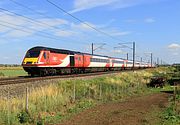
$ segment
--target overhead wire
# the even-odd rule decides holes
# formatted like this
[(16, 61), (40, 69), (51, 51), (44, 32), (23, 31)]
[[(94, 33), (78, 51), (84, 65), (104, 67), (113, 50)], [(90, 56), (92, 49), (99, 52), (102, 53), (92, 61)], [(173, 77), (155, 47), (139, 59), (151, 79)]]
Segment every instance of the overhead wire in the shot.
[[(49, 27), (55, 29), (56, 29), (60, 30), (58, 29), (63, 30), (58, 27), (50, 25), (47, 23), (45, 23), (41, 21), (36, 20), (32, 18), (25, 16), (21, 14), (16, 13), (8, 10), (0, 7), (0, 9), (2, 13), (6, 12), (7, 15), (15, 15), (26, 19), (29, 21), (30, 20), (32, 24), (32, 22), (35, 23), (42, 25), (40, 26), (45, 26), (45, 25)], [(7, 14), (7, 12), (8, 12), (8, 13)], [(10, 13), (11, 13), (12, 14), (10, 14)]]
[[(40, 22), (42, 21), (37, 21), (33, 19), (23, 15), (10, 11), (6, 9), (0, 7), (1, 13), (2, 13), (6, 14), (10, 16), (14, 16), (15, 15), (23, 18), (26, 19), (27, 22), (39, 24), (42, 26), (47, 24), (45, 23)], [(86, 44), (83, 42), (75, 41), (82, 44)], [(52, 39), (56, 40), (60, 40), (57, 38), (52, 38)], [(54, 29), (54, 27), (53, 27), (49, 25), (47, 26)], [(19, 30), (21, 29), (17, 29), (15, 30)], [(25, 30), (20, 30), (23, 31)], [(60, 30), (63, 31), (65, 30)], [(6, 23), (8, 23), (7, 21)], [(46, 34), (48, 34), (47, 32)]]
[[(9, 25), (1, 24), (0, 23), (1, 26), (8, 27), (12, 29), (18, 30), (26, 33), (33, 33), (31, 32), (32, 30), (31, 29), (32, 28), (27, 28), (30, 30), (31, 30), (31, 31), (30, 31), (26, 30), (22, 29), (23, 27), (24, 29), (24, 27), (20, 25), (16, 25), (11, 23), (2, 21), (0, 19), (0, 22), (8, 24)], [(51, 37), (52, 35), (45, 32), (34, 30), (38, 33), (36, 34), (34, 34), (34, 35), (48, 38), (54, 40), (59, 41), (59, 39), (55, 37)], [(79, 44), (83, 44), (84, 46), (84, 43), (82, 42), (78, 42)], [(20, 28), (16, 28), (18, 27), (16, 26), (20, 27), (22, 27)], [(65, 42), (64, 39), (63, 41)], [(10, 25), (12, 26), (9, 26)], [(44, 35), (45, 34), (47, 35)]]
[[(105, 35), (110, 37), (115, 40), (118, 40), (119, 42), (119, 39), (117, 39), (114, 37), (105, 32), (102, 31), (94, 27), (80, 19), (69, 13), (62, 8), (51, 2), (52, 1), (46, 0), (57, 8), (60, 9), (60, 10), (74, 18), (80, 22), (84, 24), (98, 32)], [(32, 18), (30, 18), (26, 16), (19, 14), (13, 12), (3, 8), (0, 8), (0, 10), (2, 10), (10, 13), (7, 14), (11, 13), (18, 16), (28, 19), (28, 21), (31, 20), (30, 22), (33, 23), (31, 22), (39, 23), (41, 25), (46, 25), (50, 27), (52, 27), (56, 29), (60, 29), (59, 27), (55, 27), (43, 22), (35, 20)], [(13, 0), (9, 0), (12, 2), (17, 5), (25, 8), (42, 16), (50, 18), (52, 17), (47, 16), (44, 14), (40, 12), (33, 10), (33, 9), (26, 6), (20, 3)]]
[(66, 10), (52, 2), (48, 0), (46, 0), (46, 1), (55, 7), (59, 10), (70, 16), (80, 22), (84, 24), (94, 30), (109, 37), (112, 39), (119, 41), (123, 41), (121, 40), (120, 40), (107, 33), (103, 31), (98, 29), (91, 25), (82, 20), (68, 12)]
[[(14, 0), (8, 0), (10, 1), (17, 5), (29, 10), (42, 16), (48, 18), (53, 18), (51, 17), (46, 15), (40, 12), (36, 11), (33, 9), (21, 3)], [(63, 9), (61, 8), (62, 11), (67, 14), (71, 16), (80, 22), (84, 23), (84, 24), (93, 29), (96, 30), (96, 31), (101, 33), (102, 34), (110, 36), (112, 39), (112, 36), (98, 29), (83, 21), (74, 16)], [(49, 0), (48, 2), (50, 2)]]
[[(30, 10), (30, 11), (40, 15), (46, 18), (53, 18), (49, 16), (48, 16), (43, 13), (36, 11), (33, 9), (21, 3), (14, 0), (8, 0), (15, 4), (28, 10)], [(86, 33), (83, 31), (82, 31), (82, 32)], [(92, 39), (91, 36), (90, 39)], [(66, 25), (68, 24), (63, 24)]]
[(8, 0), (15, 4), (22, 7), (27, 9), (42, 16), (46, 18), (53, 18), (49, 16), (48, 16), (43, 13), (37, 11), (21, 3), (14, 0)]
[[(28, 28), (29, 30), (31, 30), (31, 31), (28, 31), (28, 30), (24, 30), (22, 28), (24, 28), (24, 26), (21, 26), (21, 25), (16, 25), (17, 24), (9, 23), (9, 22), (2, 21), (0, 20), (0, 22), (8, 24), (8, 25), (4, 25), (4, 26), (9, 27), (15, 29), (15, 30), (19, 30), (23, 32), (26, 32), (26, 33), (33, 33), (31, 31), (36, 31), (39, 34), (39, 33), (43, 33), (43, 34), (40, 34), (40, 36), (42, 36), (42, 37), (50, 38), (50, 39), (59, 40), (60, 39), (54, 38), (54, 37), (51, 37), (52, 35), (48, 34), (49, 33), (43, 32), (43, 31), (38, 31), (38, 30), (35, 30), (31, 28)], [(20, 29), (19, 28), (14, 28), (14, 27), (9, 26), (9, 25), (12, 25), (17, 27), (18, 26), (18, 27), (23, 27)], [(3, 24), (0, 24), (1, 25), (3, 26)], [(46, 34), (46, 35), (43, 35), (43, 34)], [(27, 28), (27, 27), (26, 27)]]

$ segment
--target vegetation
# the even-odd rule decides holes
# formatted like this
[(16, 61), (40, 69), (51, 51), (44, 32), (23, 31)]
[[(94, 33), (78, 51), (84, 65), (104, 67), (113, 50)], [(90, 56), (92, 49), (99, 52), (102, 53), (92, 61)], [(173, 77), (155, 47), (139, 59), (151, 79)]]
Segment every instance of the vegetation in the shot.
[(174, 102), (173, 98), (170, 99), (170, 103), (169, 105), (164, 112), (161, 113), (162, 119), (161, 124), (166, 125), (179, 125), (180, 123), (180, 94), (176, 95), (176, 101), (177, 101), (175, 105)]
[(156, 69), (150, 69), (132, 72), (123, 72), (116, 75), (99, 77), (98, 78), (77, 80), (68, 80), (60, 81), (56, 84), (52, 84), (44, 87), (31, 89), (29, 93), (29, 107), (28, 112), (25, 112), (25, 96), (21, 97), (12, 98), (8, 99), (9, 98), (4, 98), (0, 100), (0, 124), (10, 124), (17, 125), (21, 123), (32, 124), (56, 124), (63, 120), (68, 118), (76, 113), (93, 106), (98, 104), (110, 101), (119, 101), (126, 98), (142, 94), (147, 94), (153, 92), (157, 92), (157, 89), (152, 91), (145, 86), (150, 81), (150, 77), (154, 76), (154, 74), (159, 75), (166, 75), (166, 73), (173, 69), (169, 68), (158, 68)]
[[(169, 105), (164, 112), (161, 113), (162, 119), (161, 124), (166, 125), (179, 125), (180, 123), (180, 86), (178, 85), (174, 91), (174, 87), (167, 86), (165, 90), (171, 92), (176, 91), (174, 95), (174, 97), (170, 97), (169, 101)], [(168, 79), (168, 82), (172, 85), (174, 85), (174, 82), (179, 81), (180, 81), (180, 66), (176, 65), (178, 66), (174, 66), (173, 71), (175, 71), (171, 74), (171, 78)]]
[(20, 66), (14, 66), (16, 67), (12, 66), (3, 66), (1, 67), (0, 68), (0, 77), (11, 77), (20, 76), (24, 76), (28, 74), (23, 70), (24, 69)]

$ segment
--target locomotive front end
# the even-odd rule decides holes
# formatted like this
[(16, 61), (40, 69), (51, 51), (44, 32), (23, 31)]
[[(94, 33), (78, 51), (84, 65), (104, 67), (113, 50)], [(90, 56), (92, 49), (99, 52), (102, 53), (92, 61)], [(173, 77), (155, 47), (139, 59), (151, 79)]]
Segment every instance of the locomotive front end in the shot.
[(38, 62), (38, 58), (40, 54), (40, 51), (35, 50), (37, 51), (29, 50), (26, 54), (24, 59), (22, 63), (23, 66), (33, 66), (34, 65), (35, 66)]
[(41, 51), (41, 49), (35, 48), (30, 48), (32, 49), (28, 50), (23, 60), (22, 65), (22, 66), (26, 72), (32, 76), (37, 75), (37, 72), (39, 72), (38, 66), (39, 58)]

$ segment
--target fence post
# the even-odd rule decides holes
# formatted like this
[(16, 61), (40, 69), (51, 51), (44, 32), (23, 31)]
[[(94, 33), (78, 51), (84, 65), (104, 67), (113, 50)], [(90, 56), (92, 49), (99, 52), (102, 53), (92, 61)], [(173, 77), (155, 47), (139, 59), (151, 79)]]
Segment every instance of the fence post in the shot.
[(7, 113), (8, 117), (8, 125), (10, 125), (10, 118), (9, 117), (10, 113), (9, 109), (10, 111), (10, 95), (9, 90), (10, 88), (8, 86), (8, 98), (7, 96), (8, 102), (8, 115)]
[(100, 93), (99, 94), (101, 100), (102, 94), (102, 89), (101, 82), (99, 88)]
[(175, 85), (177, 85), (175, 81), (174, 84), (174, 91), (173, 95), (174, 105), (173, 109), (174, 107), (174, 112), (176, 112), (176, 96), (177, 86)]
[(74, 103), (76, 99), (76, 89), (75, 82), (73, 82), (73, 99)]
[(90, 86), (89, 84), (88, 90), (89, 102), (90, 100)]
[(28, 87), (26, 87), (26, 94), (25, 107), (25, 111), (28, 112), (28, 102), (29, 104), (28, 99)]
[(86, 83), (84, 83), (84, 92), (83, 95), (84, 93), (84, 98), (86, 98)]

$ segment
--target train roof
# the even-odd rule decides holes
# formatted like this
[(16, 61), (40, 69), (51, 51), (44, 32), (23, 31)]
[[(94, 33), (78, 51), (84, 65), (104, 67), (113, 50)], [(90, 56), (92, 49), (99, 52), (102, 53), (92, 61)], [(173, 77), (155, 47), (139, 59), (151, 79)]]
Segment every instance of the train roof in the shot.
[(80, 53), (81, 52), (77, 52), (63, 49), (58, 49), (46, 47), (41, 46), (38, 46), (34, 47), (28, 50), (31, 51), (38, 51), (45, 50), (57, 53), (69, 54), (73, 54), (72, 55), (76, 53)]
[[(77, 51), (73, 51), (62, 49), (58, 49), (46, 47), (41, 46), (38, 46), (34, 47), (28, 50), (29, 51), (38, 51), (45, 50), (58, 53), (69, 54), (73, 55), (76, 54), (81, 54), (92, 55), (92, 54), (79, 52)], [(94, 57), (95, 56), (107, 57), (109, 56), (105, 56), (93, 54)]]
[[(112, 57), (106, 56), (93, 54), (93, 55), (88, 53), (84, 53), (76, 51), (72, 51), (63, 49), (58, 49), (46, 47), (41, 46), (38, 46), (34, 47), (28, 50), (29, 51), (38, 51), (45, 50), (57, 53), (70, 54), (72, 55), (77, 54), (83, 54), (95, 56), (105, 57), (110, 58), (118, 59), (127, 60), (122, 58)], [(128, 60), (130, 62), (133, 60)], [(138, 62), (140, 61), (136, 62), (136, 63), (140, 63)]]

